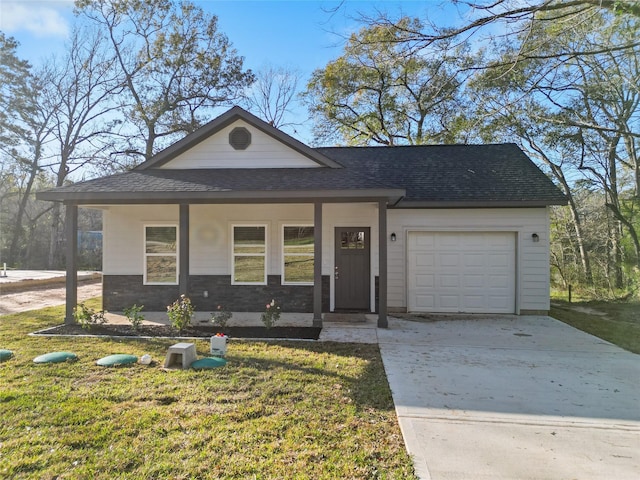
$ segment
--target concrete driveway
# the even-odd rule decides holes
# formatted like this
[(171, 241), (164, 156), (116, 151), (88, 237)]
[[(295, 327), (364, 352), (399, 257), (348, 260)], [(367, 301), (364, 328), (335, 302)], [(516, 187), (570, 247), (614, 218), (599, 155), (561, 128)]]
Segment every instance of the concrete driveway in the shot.
[(597, 479), (638, 480), (640, 476), (640, 357), (550, 318), (541, 316), (506, 316), (474, 319), (446, 319), (425, 323), (390, 319), (390, 329), (376, 331), (404, 439), (421, 478), (437, 480), (470, 479)]

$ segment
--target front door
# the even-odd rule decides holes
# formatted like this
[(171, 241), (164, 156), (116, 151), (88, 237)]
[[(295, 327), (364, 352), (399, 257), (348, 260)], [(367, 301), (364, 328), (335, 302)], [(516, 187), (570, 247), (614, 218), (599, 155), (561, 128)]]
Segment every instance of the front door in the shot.
[(335, 310), (370, 311), (370, 227), (336, 227), (335, 232), (335, 268), (334, 272), (335, 284)]

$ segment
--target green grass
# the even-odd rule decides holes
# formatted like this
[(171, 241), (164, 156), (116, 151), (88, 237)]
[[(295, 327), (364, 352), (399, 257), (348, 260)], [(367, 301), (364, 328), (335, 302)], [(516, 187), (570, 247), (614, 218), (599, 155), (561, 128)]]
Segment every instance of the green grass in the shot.
[[(26, 336), (30, 332), (61, 322), (63, 309), (59, 307), (0, 317), (0, 347), (14, 350), (15, 358), (0, 364), (0, 478), (67, 479), (248, 479), (303, 478), (326, 479), (414, 479), (413, 467), (403, 443), (378, 348), (373, 345), (303, 342), (230, 342), (226, 367), (207, 371), (163, 371), (161, 365), (171, 340), (117, 340), (82, 338), (47, 338)], [(94, 361), (112, 353), (150, 354), (156, 363), (115, 368), (97, 367)], [(31, 362), (39, 354), (61, 350), (73, 351), (80, 357), (76, 363), (37, 365)], [(208, 355), (208, 342), (196, 341), (199, 357)], [(98, 302), (88, 304), (99, 309)]]
[(640, 302), (604, 302), (600, 301), (584, 302), (574, 302), (570, 304), (566, 302), (554, 301), (550, 312), (551, 316), (581, 330), (603, 339), (632, 352), (640, 354)]

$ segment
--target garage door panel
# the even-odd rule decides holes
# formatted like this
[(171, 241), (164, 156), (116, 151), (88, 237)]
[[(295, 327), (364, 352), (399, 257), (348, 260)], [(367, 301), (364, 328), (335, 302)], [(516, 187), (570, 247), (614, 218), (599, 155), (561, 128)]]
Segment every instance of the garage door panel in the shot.
[(463, 263), (465, 267), (481, 267), (486, 264), (486, 260), (485, 256), (481, 253), (463, 253)]
[(410, 245), (416, 247), (425, 247), (431, 249), (436, 246), (435, 245), (436, 238), (432, 236), (415, 236), (411, 237)]
[(512, 314), (513, 308), (512, 304), (513, 300), (512, 297), (506, 296), (497, 296), (489, 295), (488, 299), (491, 305), (494, 305), (501, 309), (505, 310), (509, 309)]
[(515, 309), (515, 234), (510, 232), (410, 232), (409, 237), (407, 293), (409, 310), (415, 311), (438, 312), (501, 313), (513, 313)]
[(488, 265), (493, 268), (500, 267), (507, 267), (511, 262), (512, 255), (505, 253), (493, 253), (488, 255)]
[(511, 279), (509, 275), (487, 275), (487, 287), (490, 289), (500, 288), (501, 289), (506, 289), (510, 287), (510, 283)]
[(438, 278), (439, 278), (438, 286), (443, 289), (451, 288), (458, 289), (460, 286), (460, 279), (459, 275), (440, 274)]
[(438, 255), (435, 263), (441, 266), (446, 267), (457, 267), (460, 263), (459, 258), (459, 254), (455, 253), (445, 253)]
[(416, 306), (419, 311), (430, 311), (434, 309), (435, 305), (435, 295), (418, 295), (414, 298), (416, 298)]
[(461, 238), (460, 240), (460, 236), (454, 233), (452, 234), (441, 234), (437, 237), (434, 243), (437, 246), (442, 250), (446, 251), (447, 250), (457, 250), (460, 245)]
[(446, 309), (443, 311), (450, 311), (453, 309), (457, 311), (460, 305), (460, 300), (459, 295), (451, 295), (443, 294), (438, 296), (438, 303), (441, 308)]
[(424, 266), (433, 266), (435, 263), (435, 256), (432, 254), (417, 253), (416, 256), (415, 261), (415, 265), (419, 267)]
[(415, 278), (416, 278), (416, 287), (421, 288), (435, 288), (435, 276), (432, 274), (417, 274)]
[(482, 309), (486, 307), (486, 299), (484, 295), (478, 295), (474, 296), (472, 295), (464, 295), (463, 300), (465, 309)]
[(485, 283), (485, 276), (482, 274), (468, 274), (463, 276), (463, 285), (466, 289), (475, 288), (482, 288)]

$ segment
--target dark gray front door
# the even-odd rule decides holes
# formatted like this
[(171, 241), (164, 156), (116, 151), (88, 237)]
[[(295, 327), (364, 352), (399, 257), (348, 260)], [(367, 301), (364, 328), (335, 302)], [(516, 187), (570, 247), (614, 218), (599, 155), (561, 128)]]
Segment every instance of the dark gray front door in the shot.
[(334, 273), (335, 283), (335, 310), (364, 310), (369, 311), (370, 307), (370, 227), (337, 227), (335, 231), (335, 269)]

